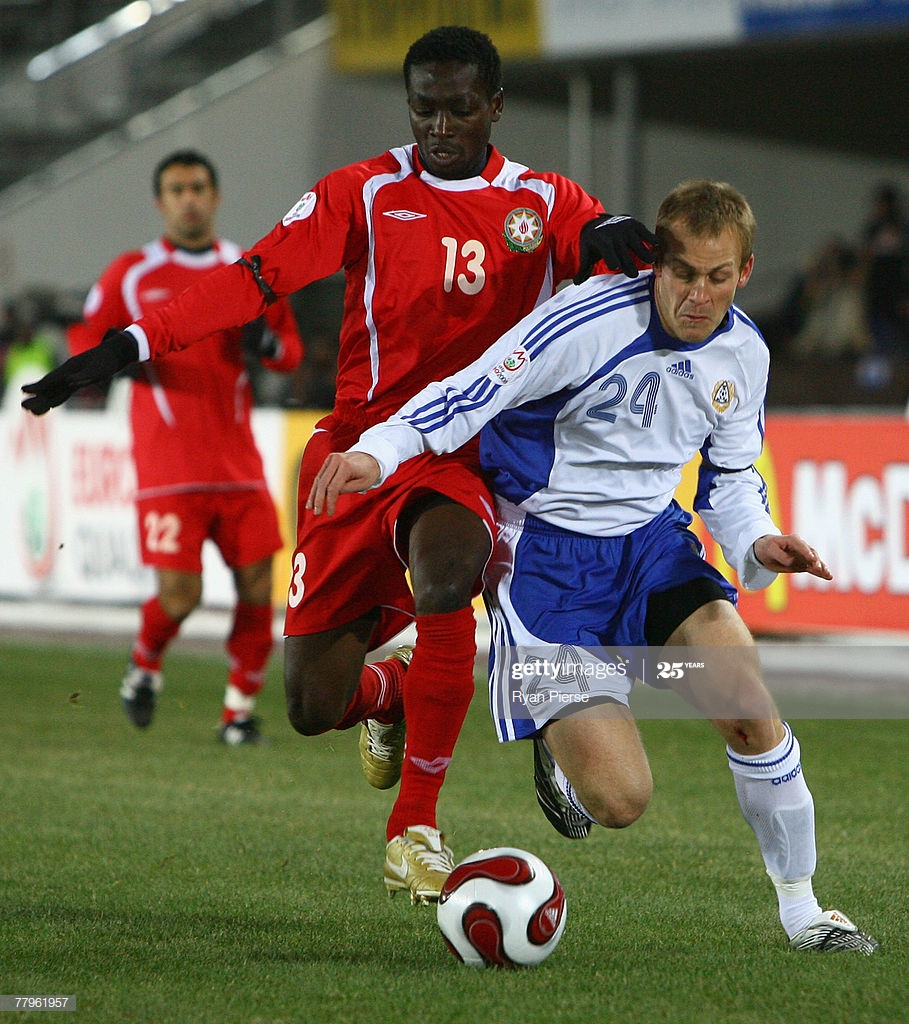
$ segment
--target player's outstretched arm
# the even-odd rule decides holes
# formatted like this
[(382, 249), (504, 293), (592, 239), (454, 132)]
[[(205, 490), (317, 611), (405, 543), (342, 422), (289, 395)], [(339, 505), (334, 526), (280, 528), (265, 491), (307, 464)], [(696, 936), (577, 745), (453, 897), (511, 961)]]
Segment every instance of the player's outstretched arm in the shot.
[(754, 543), (754, 553), (759, 562), (769, 570), (779, 573), (790, 573), (805, 572), (828, 581), (833, 579), (832, 573), (815, 550), (797, 535), (772, 535), (768, 534), (757, 539)]
[(305, 507), (316, 515), (320, 515), (324, 511), (329, 515), (333, 515), (336, 507), (337, 497), (341, 494), (366, 491), (379, 481), (381, 473), (380, 465), (371, 455), (361, 452), (331, 453), (326, 459), (315, 478)]
[(22, 391), (31, 396), (22, 401), (22, 407), (36, 415), (41, 415), (65, 402), (77, 391), (89, 385), (106, 383), (118, 372), (139, 358), (138, 345), (133, 335), (123, 331), (109, 330), (98, 345), (70, 358), (38, 381), (23, 386)]
[(579, 269), (573, 279), (575, 285), (581, 284), (589, 278), (596, 263), (602, 260), (609, 270), (621, 272), (629, 277), (637, 277), (641, 266), (653, 264), (658, 243), (657, 237), (642, 223), (628, 216), (614, 216), (603, 214), (589, 221), (582, 227), (580, 235), (580, 256)]

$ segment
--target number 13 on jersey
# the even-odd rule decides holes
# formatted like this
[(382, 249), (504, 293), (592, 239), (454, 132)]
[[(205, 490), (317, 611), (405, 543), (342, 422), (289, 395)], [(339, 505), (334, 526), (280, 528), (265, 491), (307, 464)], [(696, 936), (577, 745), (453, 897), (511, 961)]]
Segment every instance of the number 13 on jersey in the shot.
[[(470, 239), (459, 245), (458, 240), (450, 236), (445, 236), (441, 240), (445, 250), (444, 291), (449, 294), (455, 287), (466, 295), (478, 294), (485, 287), (486, 275), (483, 264), (486, 256), (486, 248), (480, 240)], [(460, 267), (464, 268), (459, 272)]]

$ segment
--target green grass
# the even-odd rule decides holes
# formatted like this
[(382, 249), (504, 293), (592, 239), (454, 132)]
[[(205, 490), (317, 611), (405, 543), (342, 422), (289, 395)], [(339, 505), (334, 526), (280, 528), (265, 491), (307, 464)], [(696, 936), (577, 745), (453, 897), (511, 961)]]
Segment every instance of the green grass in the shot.
[[(720, 741), (703, 722), (646, 720), (641, 725), (657, 784), (652, 806), (635, 827), (571, 844), (553, 832), (535, 806), (528, 745), (497, 746), (479, 688), (441, 798), (440, 818), (458, 857), (484, 846), (513, 845), (537, 852), (557, 871), (569, 899), (568, 925), (560, 946), (542, 966), (513, 973), (463, 968), (443, 947), (432, 908), (414, 908), (402, 897), (389, 901), (380, 882), (384, 825), (394, 794), (373, 792), (361, 779), (356, 760), (356, 730), (303, 740), (285, 722), (277, 656), (260, 704), (270, 743), (260, 748), (225, 749), (214, 741), (224, 674), (223, 658), (172, 650), (157, 722), (144, 734), (127, 725), (115, 695), (126, 647), (5, 637), (0, 644), (0, 994), (75, 994), (79, 1005), (73, 1019), (100, 1024), (275, 1024), (301, 1021), (316, 1024), (541, 1024), (607, 1022), (649, 1024), (889, 1024), (906, 1019), (909, 995), (905, 794), (909, 740), (906, 721), (803, 721), (796, 724), (817, 806), (820, 862), (815, 882), (821, 901), (857, 917), (883, 944), (875, 957), (799, 955), (788, 952), (752, 835), (740, 817)], [(34, 1014), (10, 1012), (3, 1020), (35, 1020)]]

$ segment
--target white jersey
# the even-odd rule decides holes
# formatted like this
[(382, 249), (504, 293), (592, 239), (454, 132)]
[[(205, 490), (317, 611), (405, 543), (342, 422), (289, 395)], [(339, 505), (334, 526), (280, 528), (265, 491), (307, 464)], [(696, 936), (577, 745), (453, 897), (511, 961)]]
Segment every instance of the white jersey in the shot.
[[(386, 479), (401, 461), (426, 450), (449, 453), (481, 430), (481, 458), (494, 493), (525, 512), (565, 529), (597, 536), (622, 536), (651, 521), (672, 499), (685, 465), (700, 451), (702, 458), (695, 508), (748, 587), (758, 568), (749, 549), (759, 535), (780, 533), (769, 515), (764, 481), (753, 465), (761, 451), (769, 353), (758, 328), (734, 305), (719, 328), (704, 342), (686, 342), (670, 337), (662, 327), (653, 298), (653, 272), (648, 270), (633, 280), (620, 275), (597, 276), (580, 286), (566, 288), (517, 324), (472, 365), (438, 383), (429, 384), (389, 420), (366, 431), (354, 449), (375, 456)], [(773, 574), (757, 573), (764, 586)]]

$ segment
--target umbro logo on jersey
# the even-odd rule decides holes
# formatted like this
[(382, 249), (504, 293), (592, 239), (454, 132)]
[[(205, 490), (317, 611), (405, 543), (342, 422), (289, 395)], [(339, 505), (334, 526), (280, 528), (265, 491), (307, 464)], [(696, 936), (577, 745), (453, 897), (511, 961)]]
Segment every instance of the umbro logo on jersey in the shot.
[(425, 218), (426, 214), (403, 209), (384, 211), (382, 215), (403, 221), (407, 221)]
[(690, 359), (684, 359), (672, 364), (666, 368), (666, 372), (670, 374), (676, 375), (688, 380), (693, 380), (694, 376)]

